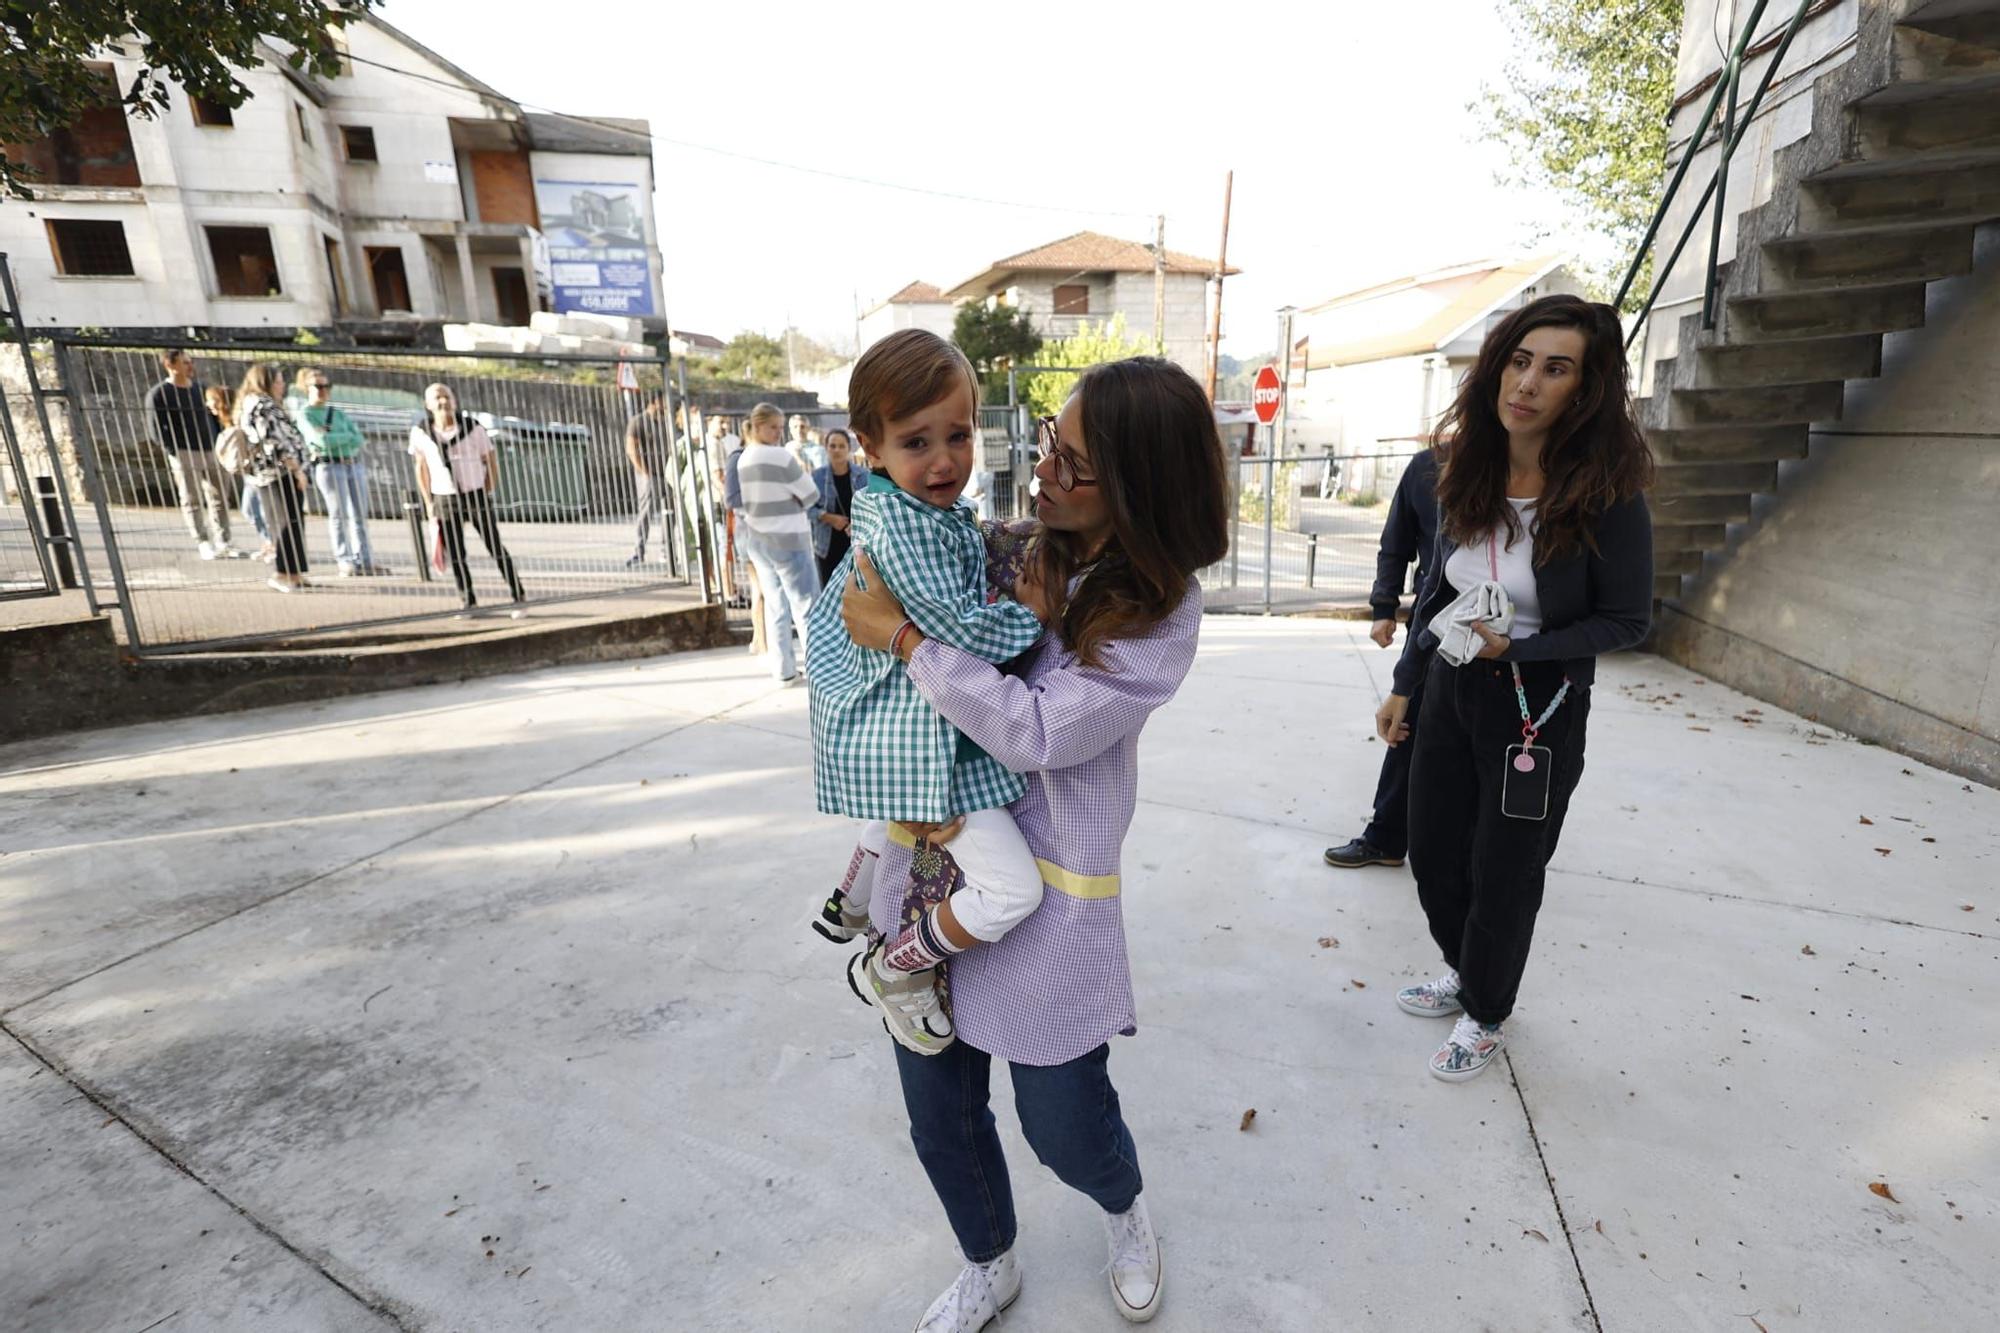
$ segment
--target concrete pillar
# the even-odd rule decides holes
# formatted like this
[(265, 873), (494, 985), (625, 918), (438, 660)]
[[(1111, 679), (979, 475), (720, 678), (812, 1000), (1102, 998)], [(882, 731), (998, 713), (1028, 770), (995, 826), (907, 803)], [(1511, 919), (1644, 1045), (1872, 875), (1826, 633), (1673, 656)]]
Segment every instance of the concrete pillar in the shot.
[(463, 293), (464, 307), (462, 318), (468, 322), (489, 322), (478, 286), (468, 237), (460, 233), (455, 237)]
[(519, 242), (521, 265), (527, 286), (531, 313), (544, 309), (537, 277), (534, 252), (534, 242), (532, 237), (522, 237)]

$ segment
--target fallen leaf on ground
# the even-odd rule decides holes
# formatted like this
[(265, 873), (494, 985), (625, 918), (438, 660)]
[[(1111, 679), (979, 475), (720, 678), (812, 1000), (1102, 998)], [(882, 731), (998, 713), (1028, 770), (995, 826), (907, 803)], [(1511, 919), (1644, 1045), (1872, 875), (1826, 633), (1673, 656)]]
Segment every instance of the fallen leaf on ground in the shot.
[(1339, 942), (1337, 938), (1331, 936), (1319, 937), (1318, 944), (1320, 948), (1335, 948), (1339, 947)]
[(1704, 726), (1692, 726), (1687, 729), (1696, 732), (1710, 732), (1711, 728)]
[(1886, 857), (1892, 854), (1892, 849), (1888, 848), (1878, 847), (1874, 849), (1878, 854)]
[(1870, 1192), (1893, 1203), (1900, 1203), (1888, 1185), (1884, 1182), (1870, 1182), (1868, 1187)]
[(1594, 1224), (1594, 1230), (1600, 1235), (1604, 1234), (1602, 1221), (1599, 1218)]
[(1255, 1108), (1250, 1108), (1243, 1113), (1239, 1126), (1239, 1132), (1248, 1131), (1251, 1127), (1257, 1114)]
[(1923, 843), (1934, 844), (1938, 841), (1935, 837), (1927, 836), (1922, 838)]
[(1874, 821), (1865, 815), (1859, 816), (1859, 823), (1862, 825), (1873, 825)]
[(1530, 1228), (1523, 1230), (1523, 1236), (1531, 1236), (1547, 1243), (1549, 1238), (1539, 1230)]
[(456, 1215), (461, 1209), (456, 1207), (443, 1214), (444, 1217), (449, 1218)]
[(1807, 956), (1816, 956), (1816, 951), (1808, 944), (1803, 947), (1801, 951), (1802, 955)]
[(1962, 904), (1959, 910), (1966, 912), (1971, 912), (1976, 910), (1974, 905), (1970, 904)]
[(1760, 1002), (1756, 996), (1745, 993), (1741, 993), (1739, 998), (1754, 1002)]
[(1350, 984), (1357, 989), (1365, 989), (1367, 984), (1363, 981), (1357, 980), (1351, 980)]
[(1754, 1316), (1746, 1316), (1760, 1333), (1769, 1333), (1769, 1330)]

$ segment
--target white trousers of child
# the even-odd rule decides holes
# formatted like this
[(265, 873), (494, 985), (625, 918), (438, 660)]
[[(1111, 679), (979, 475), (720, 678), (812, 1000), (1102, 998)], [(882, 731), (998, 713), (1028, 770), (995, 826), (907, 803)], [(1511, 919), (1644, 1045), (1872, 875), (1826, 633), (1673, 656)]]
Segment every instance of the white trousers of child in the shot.
[[(965, 827), (946, 847), (960, 868), (964, 885), (949, 898), (955, 920), (969, 935), (988, 944), (998, 940), (1038, 908), (1044, 891), (1040, 868), (1011, 816), (1003, 807), (972, 812), (965, 816)], [(888, 826), (880, 820), (866, 823), (859, 841), (864, 855), (844, 893), (851, 910), (864, 914), (872, 894), (876, 866), (888, 843)]]

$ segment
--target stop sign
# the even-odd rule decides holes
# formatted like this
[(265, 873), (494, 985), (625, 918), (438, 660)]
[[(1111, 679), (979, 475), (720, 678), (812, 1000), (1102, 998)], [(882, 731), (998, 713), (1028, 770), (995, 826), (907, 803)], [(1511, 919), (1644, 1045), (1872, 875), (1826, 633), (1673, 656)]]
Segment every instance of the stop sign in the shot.
[(1259, 370), (1254, 382), (1252, 400), (1253, 408), (1259, 421), (1264, 424), (1271, 424), (1277, 417), (1282, 391), (1280, 378), (1274, 366), (1266, 365)]

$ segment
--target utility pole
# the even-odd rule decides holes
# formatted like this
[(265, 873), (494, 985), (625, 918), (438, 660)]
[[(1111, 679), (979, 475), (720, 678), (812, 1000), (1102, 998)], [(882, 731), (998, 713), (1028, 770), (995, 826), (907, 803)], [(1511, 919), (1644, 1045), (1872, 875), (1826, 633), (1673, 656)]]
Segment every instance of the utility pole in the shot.
[(1211, 318), (1208, 353), (1207, 395), (1212, 403), (1215, 399), (1219, 361), (1219, 342), (1224, 278), (1227, 270), (1226, 256), (1233, 185), (1233, 169), (1226, 174), (1224, 212), (1215, 281), (1215, 295)]
[(794, 358), (794, 330), (789, 310), (786, 315), (785, 346), (787, 369), (787, 387), (796, 387), (796, 374)]
[(1156, 235), (1154, 248), (1154, 339), (1160, 350), (1164, 353), (1165, 289), (1166, 265), (1164, 239), (1164, 214), (1156, 215)]

